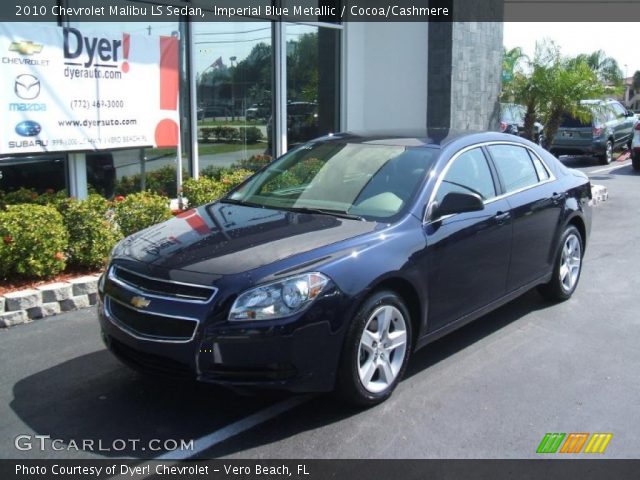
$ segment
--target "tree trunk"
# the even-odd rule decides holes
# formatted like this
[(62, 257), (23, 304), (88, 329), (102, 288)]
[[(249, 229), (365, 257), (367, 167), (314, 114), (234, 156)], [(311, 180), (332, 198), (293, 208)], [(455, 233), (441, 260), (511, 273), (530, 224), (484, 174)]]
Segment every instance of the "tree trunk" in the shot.
[(524, 138), (534, 142), (536, 141), (534, 129), (534, 125), (536, 118), (535, 104), (533, 101), (526, 104), (526, 111), (524, 119), (524, 130), (523, 134)]

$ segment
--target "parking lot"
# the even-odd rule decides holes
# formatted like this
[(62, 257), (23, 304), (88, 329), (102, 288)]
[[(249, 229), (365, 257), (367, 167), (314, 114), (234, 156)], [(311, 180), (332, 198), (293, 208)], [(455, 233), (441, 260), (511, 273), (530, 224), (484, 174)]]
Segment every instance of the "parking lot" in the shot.
[[(150, 379), (131, 372), (106, 351), (99, 338), (96, 314), (92, 309), (70, 313), (0, 331), (0, 457), (9, 458), (101, 458), (120, 457), (151, 458), (165, 455), (174, 458), (203, 457), (268, 458), (535, 458), (538, 445), (546, 432), (609, 432), (614, 435), (604, 455), (608, 458), (634, 458), (640, 450), (640, 347), (640, 274), (640, 177), (625, 159), (604, 168), (591, 159), (571, 158), (564, 163), (589, 173), (593, 183), (608, 187), (609, 200), (596, 206), (580, 286), (570, 302), (549, 304), (534, 291), (421, 350), (412, 359), (406, 377), (389, 401), (369, 410), (354, 410), (325, 395), (294, 396), (269, 394), (246, 398), (216, 387)], [(19, 435), (49, 435), (61, 450), (40, 450), (38, 442), (29, 450), (16, 450), (13, 440)], [(150, 439), (194, 440), (194, 450), (168, 453), (148, 449)], [(106, 450), (118, 439), (140, 439), (138, 447)], [(82, 447), (83, 440), (94, 440), (94, 451)]]

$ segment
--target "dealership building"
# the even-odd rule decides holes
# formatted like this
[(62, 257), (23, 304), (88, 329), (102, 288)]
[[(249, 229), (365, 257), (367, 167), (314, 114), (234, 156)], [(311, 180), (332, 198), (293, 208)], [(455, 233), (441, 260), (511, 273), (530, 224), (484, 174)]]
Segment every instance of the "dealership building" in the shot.
[[(489, 130), (497, 126), (502, 65), (502, 24), (498, 22), (340, 22), (329, 16), (298, 23), (278, 19), (254, 17), (212, 22), (211, 1), (164, 2), (201, 8), (198, 18), (181, 15), (170, 21), (163, 21), (93, 22), (67, 15), (37, 24), (0, 24), (2, 70), (3, 130), (0, 134), (0, 190), (11, 191), (24, 186), (41, 191), (67, 189), (71, 195), (82, 198), (94, 190), (109, 197), (149, 187), (173, 197), (183, 176), (198, 176), (223, 168), (259, 164), (307, 140), (338, 131), (403, 132), (442, 135), (451, 129)], [(55, 70), (44, 59), (53, 42), (64, 55), (64, 69)], [(38, 0), (46, 8), (82, 6), (82, 0)], [(154, 3), (123, 1), (109, 3), (150, 8)], [(165, 62), (164, 49), (174, 48), (175, 61)], [(175, 99), (163, 100), (165, 88), (175, 88)], [(132, 79), (137, 70), (139, 81), (118, 84), (121, 78)], [(152, 120), (149, 136), (141, 127)], [(146, 101), (155, 102), (153, 112), (144, 105)]]

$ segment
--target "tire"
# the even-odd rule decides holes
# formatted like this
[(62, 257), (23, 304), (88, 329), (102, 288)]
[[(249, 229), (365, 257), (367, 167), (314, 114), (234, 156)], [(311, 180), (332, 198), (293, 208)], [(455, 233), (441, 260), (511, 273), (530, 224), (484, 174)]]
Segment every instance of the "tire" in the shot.
[(640, 153), (638, 152), (632, 151), (631, 156), (633, 170), (640, 171)]
[(610, 164), (612, 162), (613, 158), (613, 144), (611, 140), (607, 140), (605, 147), (605, 151), (604, 154), (599, 156), (600, 163), (606, 165)]
[(348, 329), (338, 370), (336, 392), (343, 400), (360, 407), (370, 407), (378, 404), (389, 398), (404, 374), (410, 355), (412, 343), (412, 326), (409, 311), (402, 298), (392, 291), (385, 290), (373, 293), (358, 310)]
[(555, 261), (552, 277), (549, 282), (538, 287), (539, 292), (546, 298), (553, 301), (564, 301), (569, 299), (573, 294), (578, 284), (582, 268), (583, 247), (584, 241), (578, 229), (573, 224), (566, 227), (561, 237), (558, 250)]

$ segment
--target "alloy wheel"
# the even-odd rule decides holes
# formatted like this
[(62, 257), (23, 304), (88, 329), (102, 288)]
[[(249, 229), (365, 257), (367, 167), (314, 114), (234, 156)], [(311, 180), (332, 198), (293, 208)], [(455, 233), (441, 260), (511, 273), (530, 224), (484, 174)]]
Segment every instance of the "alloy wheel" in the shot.
[(366, 322), (358, 347), (358, 373), (362, 386), (371, 393), (378, 393), (382, 392), (391, 386), (397, 377), (402, 367), (407, 350), (407, 326), (405, 318), (399, 309), (391, 305), (384, 305), (374, 310)]
[(560, 281), (564, 290), (567, 292), (571, 292), (577, 283), (579, 277), (581, 265), (581, 245), (580, 240), (576, 235), (572, 233), (566, 239), (562, 249), (560, 269), (559, 268)]

